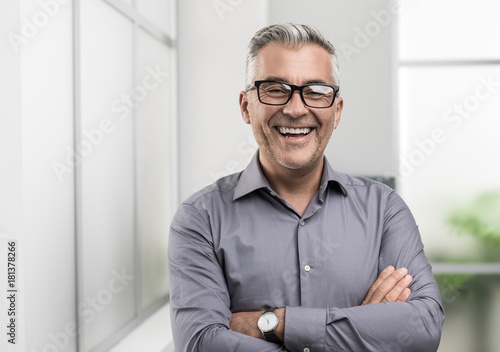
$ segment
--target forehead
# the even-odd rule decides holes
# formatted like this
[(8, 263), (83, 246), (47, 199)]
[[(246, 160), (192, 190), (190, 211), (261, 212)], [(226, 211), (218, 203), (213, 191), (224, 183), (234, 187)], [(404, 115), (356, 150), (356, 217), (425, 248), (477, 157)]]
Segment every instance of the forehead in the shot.
[(286, 47), (280, 44), (271, 43), (262, 48), (257, 55), (256, 66), (256, 80), (265, 79), (271, 77), (278, 77), (292, 84), (302, 84), (313, 81), (323, 81), (333, 85), (332, 67), (329, 53), (323, 48), (315, 44), (306, 44), (299, 48), (292, 48)]

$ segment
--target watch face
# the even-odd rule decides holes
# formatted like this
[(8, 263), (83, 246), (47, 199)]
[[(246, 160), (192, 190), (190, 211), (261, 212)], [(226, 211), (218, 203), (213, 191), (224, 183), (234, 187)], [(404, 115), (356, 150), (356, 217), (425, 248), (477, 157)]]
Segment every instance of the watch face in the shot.
[(270, 332), (274, 330), (277, 327), (278, 323), (278, 319), (277, 315), (273, 312), (266, 312), (259, 318), (258, 322), (258, 326), (262, 332)]

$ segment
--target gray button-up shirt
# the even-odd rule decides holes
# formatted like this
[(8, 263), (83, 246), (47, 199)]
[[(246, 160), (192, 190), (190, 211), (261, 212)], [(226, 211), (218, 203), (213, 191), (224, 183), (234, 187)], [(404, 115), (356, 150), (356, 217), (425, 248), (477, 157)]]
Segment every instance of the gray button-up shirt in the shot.
[[(299, 351), (437, 351), (444, 315), (438, 288), (432, 274), (415, 221), (406, 204), (392, 189), (369, 179), (349, 176), (333, 170), (326, 160), (319, 189), (302, 216), (271, 188), (260, 168), (257, 152), (248, 167), (242, 172), (225, 177), (193, 195), (182, 204), (172, 222), (168, 249), (173, 335), (177, 352), (192, 351), (234, 352)], [(263, 310), (270, 307), (286, 307), (284, 347), (228, 330), (232, 312)], [(408, 302), (383, 303), (360, 306), (368, 290), (383, 269), (388, 265), (407, 268), (414, 279), (410, 286), (412, 292)]]

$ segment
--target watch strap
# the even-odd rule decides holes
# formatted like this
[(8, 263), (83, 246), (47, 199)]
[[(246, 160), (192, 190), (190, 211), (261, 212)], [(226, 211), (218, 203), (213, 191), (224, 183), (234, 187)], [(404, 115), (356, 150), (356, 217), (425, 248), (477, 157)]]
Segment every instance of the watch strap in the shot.
[(281, 344), (281, 342), (275, 333), (275, 331), (271, 331), (273, 332), (264, 333), (264, 337), (265, 337), (267, 341), (279, 344)]

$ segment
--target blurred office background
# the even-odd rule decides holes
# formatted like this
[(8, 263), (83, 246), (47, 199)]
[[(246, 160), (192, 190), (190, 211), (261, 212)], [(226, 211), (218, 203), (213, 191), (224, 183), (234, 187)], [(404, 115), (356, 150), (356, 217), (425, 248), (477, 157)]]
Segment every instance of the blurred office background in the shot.
[(495, 0), (390, 0), (353, 1), (245, 0), (23, 0), (0, 4), (0, 65), (1, 79), (0, 126), (1, 189), (0, 260), (8, 238), (17, 238), (19, 251), (19, 306), (18, 346), (9, 346), (1, 340), (2, 351), (158, 351), (173, 352), (168, 313), (168, 286), (166, 256), (169, 222), (180, 201), (215, 179), (244, 168), (256, 150), (250, 127), (241, 122), (237, 96), (243, 88), (246, 45), (255, 31), (265, 25), (282, 22), (309, 23), (319, 28), (337, 47), (341, 70), (341, 92), (346, 104), (339, 129), (335, 131), (326, 153), (334, 169), (356, 175), (395, 178), (397, 189), (414, 213), (441, 292), (447, 316), (439, 352), (498, 352), (500, 321), (500, 49), (500, 4)]

